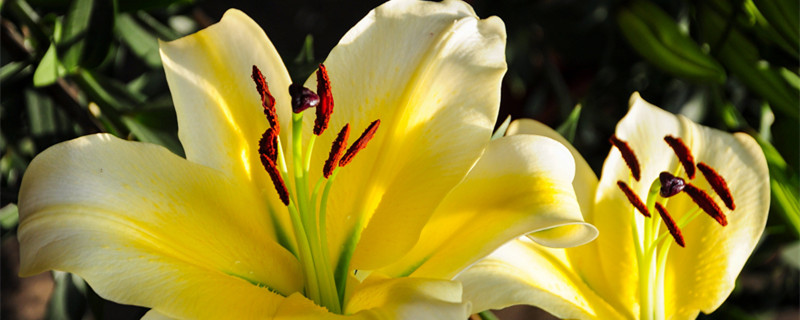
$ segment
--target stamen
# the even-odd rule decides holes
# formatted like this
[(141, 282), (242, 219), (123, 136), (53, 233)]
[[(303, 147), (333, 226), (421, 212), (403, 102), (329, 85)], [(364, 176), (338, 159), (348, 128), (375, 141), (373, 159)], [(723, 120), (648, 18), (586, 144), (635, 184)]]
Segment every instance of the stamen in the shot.
[(662, 219), (666, 225), (670, 233), (680, 247), (685, 247), (685, 242), (680, 229), (664, 207), (660, 203), (656, 202), (655, 207), (659, 213)]
[(628, 144), (628, 143), (619, 139), (614, 135), (612, 135), (609, 140), (620, 152), (625, 162), (631, 171), (632, 175), (637, 182), (640, 178), (640, 169), (638, 161), (633, 151)]
[(735, 209), (735, 204), (729, 189), (726, 182), (723, 177), (718, 174), (715, 170), (703, 162), (697, 163), (697, 167), (709, 183), (713, 189), (720, 197), (728, 209), (733, 210)]
[(319, 103), (320, 99), (318, 95), (309, 89), (298, 84), (291, 84), (289, 88), (289, 92), (291, 97), (291, 101), (292, 107), (294, 113), (299, 113), (307, 109), (312, 107), (316, 107)]
[(683, 190), (684, 192), (688, 194), (697, 205), (704, 211), (718, 222), (721, 226), (726, 226), (728, 222), (726, 216), (724, 215), (719, 207), (711, 197), (704, 191), (698, 188), (690, 183), (687, 183)]
[(257, 90), (261, 96), (263, 111), (272, 129), (273, 127), (276, 133), (280, 133), (280, 127), (277, 116), (274, 97), (270, 93), (267, 83), (260, 70), (254, 65), (253, 65), (251, 78), (254, 80)]
[(267, 172), (270, 176), (274, 186), (281, 200), (284, 204), (288, 206), (289, 202), (289, 197), (288, 190), (279, 172), (277, 167), (273, 161), (265, 154), (261, 154), (261, 160), (264, 167)]
[(352, 144), (344, 155), (339, 162), (339, 166), (344, 166), (351, 162), (357, 153), (361, 150), (365, 148), (367, 143), (372, 139), (380, 124), (380, 120), (375, 120), (369, 125), (358, 139)]
[(681, 138), (676, 138), (670, 135), (668, 135), (663, 138), (669, 145), (673, 150), (686, 171), (687, 175), (690, 179), (694, 179), (695, 173), (694, 159), (689, 149), (682, 140)]
[(278, 135), (273, 128), (268, 128), (264, 133), (261, 138), (259, 142), (259, 153), (262, 155), (266, 155), (273, 163), (277, 162), (277, 157), (278, 153), (277, 148), (278, 140)]
[(341, 156), (345, 149), (349, 135), (350, 129), (349, 124), (346, 124), (341, 130), (334, 141), (330, 152), (329, 157), (324, 164), (323, 171), (324, 178), (328, 178), (333, 172), (339, 162)]
[(682, 178), (676, 177), (671, 174), (667, 172), (662, 172), (659, 177), (661, 185), (660, 191), (660, 195), (665, 198), (673, 196), (679, 193), (683, 190), (685, 186), (685, 182)]
[(626, 196), (630, 203), (640, 212), (646, 217), (651, 217), (649, 211), (639, 197), (635, 193), (627, 184), (622, 181), (618, 181), (617, 184), (618, 186)]
[(316, 74), (317, 76), (317, 94), (319, 97), (319, 104), (316, 110), (316, 117), (313, 132), (314, 134), (319, 136), (321, 134), (327, 129), (329, 120), (333, 111), (334, 103), (330, 82), (326, 68), (323, 64), (320, 64)]

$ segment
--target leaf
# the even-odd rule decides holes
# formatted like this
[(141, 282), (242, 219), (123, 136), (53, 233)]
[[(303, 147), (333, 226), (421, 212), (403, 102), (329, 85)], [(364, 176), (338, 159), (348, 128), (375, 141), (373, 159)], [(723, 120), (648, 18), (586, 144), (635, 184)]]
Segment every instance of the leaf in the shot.
[(86, 286), (82, 279), (75, 275), (65, 272), (57, 271), (53, 271), (53, 276), (55, 284), (54, 290), (48, 306), (46, 319), (82, 319), (87, 309), (87, 302), (85, 296), (85, 292)]
[(131, 12), (141, 10), (150, 10), (160, 8), (162, 8), (173, 5), (187, 5), (191, 4), (195, 2), (194, 0), (119, 0), (119, 10), (122, 12)]
[(18, 224), (19, 218), (18, 213), (18, 209), (16, 205), (11, 203), (0, 209), (0, 226), (4, 230), (12, 229)]
[(133, 52), (139, 58), (152, 68), (161, 68), (161, 61), (159, 53), (158, 43), (156, 37), (146, 30), (132, 17), (128, 13), (118, 15), (116, 22), (117, 26), (116, 30), (117, 34), (122, 40)]
[(35, 87), (42, 87), (50, 85), (56, 82), (59, 77), (59, 73), (60, 63), (58, 59), (55, 45), (51, 44), (36, 69), (33, 76), (33, 83)]
[(783, 261), (797, 270), (800, 270), (800, 241), (794, 242), (785, 246), (781, 251), (781, 257)]
[(67, 71), (71, 72), (78, 67), (82, 52), (83, 52), (84, 40), (87, 36), (93, 2), (93, 0), (75, 0), (70, 7), (65, 19), (66, 19), (63, 29), (63, 34), (58, 45), (66, 50), (62, 55), (62, 61)]
[(164, 108), (156, 108), (149, 110), (134, 113), (123, 116), (122, 121), (136, 138), (140, 141), (157, 144), (165, 147), (174, 153), (183, 156), (184, 154), (182, 147), (176, 135), (176, 127), (177, 119), (174, 110), (171, 106)]
[(571, 143), (573, 143), (579, 120), (582, 109), (582, 107), (579, 103), (571, 112), (568, 117), (556, 130), (558, 132), (563, 136)]

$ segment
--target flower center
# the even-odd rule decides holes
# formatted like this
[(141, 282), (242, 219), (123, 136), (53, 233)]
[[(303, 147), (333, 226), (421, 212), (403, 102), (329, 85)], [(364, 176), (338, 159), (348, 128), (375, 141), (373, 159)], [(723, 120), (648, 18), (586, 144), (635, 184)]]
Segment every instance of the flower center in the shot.
[[(618, 181), (617, 185), (634, 208), (644, 216), (644, 221), (639, 222), (635, 216), (631, 220), (637, 260), (639, 283), (640, 319), (665, 319), (664, 296), (664, 281), (666, 265), (666, 258), (672, 243), (666, 239), (669, 234), (680, 247), (685, 247), (686, 243), (681, 230), (697, 217), (701, 212), (705, 212), (722, 226), (726, 226), (728, 222), (726, 216), (708, 191), (702, 189), (682, 178), (665, 171), (660, 173), (659, 177), (652, 182), (645, 203), (625, 181)], [(704, 162), (699, 162), (696, 166), (711, 187), (728, 209), (733, 210), (735, 207), (732, 196), (725, 180), (712, 168)], [(691, 151), (681, 138), (668, 135), (663, 139), (674, 152), (689, 180), (695, 179), (695, 164)], [(633, 150), (628, 143), (613, 135), (609, 141), (619, 150), (635, 181), (627, 182), (637, 184), (640, 178), (640, 166)], [(667, 210), (669, 199), (684, 192), (696, 205), (692, 211), (683, 214), (677, 222)], [(659, 230), (663, 220), (666, 231)], [(658, 212), (657, 216), (650, 216), (653, 210)], [(638, 227), (639, 223), (643, 223), (643, 228)]]
[[(332, 271), (328, 248), (328, 239), (326, 229), (326, 212), (329, 192), (340, 168), (350, 163), (359, 151), (365, 148), (376, 132), (380, 124), (380, 120), (376, 120), (370, 124), (356, 141), (345, 151), (350, 131), (350, 125), (346, 124), (340, 131), (334, 141), (328, 158), (324, 163), (322, 176), (311, 189), (309, 182), (309, 167), (315, 139), (327, 129), (334, 105), (330, 81), (325, 66), (320, 64), (317, 73), (317, 93), (298, 84), (292, 84), (289, 88), (293, 113), (291, 125), (292, 135), (292, 154), (284, 154), (279, 136), (280, 128), (274, 99), (269, 90), (267, 82), (258, 68), (253, 65), (252, 78), (260, 95), (265, 115), (270, 126), (264, 133), (258, 143), (261, 162), (267, 172), (282, 203), (286, 206), (293, 227), (297, 248), (296, 252), (290, 248), (301, 263), (305, 280), (305, 296), (334, 313), (342, 313), (342, 307), (351, 251), (345, 253), (342, 258), (346, 262), (343, 270)], [(304, 146), (302, 135), (302, 127), (304, 111), (310, 108), (316, 108), (316, 116), (312, 135)], [(293, 192), (287, 187), (286, 180), (294, 185)], [(288, 165), (293, 167), (293, 172), (289, 172)]]

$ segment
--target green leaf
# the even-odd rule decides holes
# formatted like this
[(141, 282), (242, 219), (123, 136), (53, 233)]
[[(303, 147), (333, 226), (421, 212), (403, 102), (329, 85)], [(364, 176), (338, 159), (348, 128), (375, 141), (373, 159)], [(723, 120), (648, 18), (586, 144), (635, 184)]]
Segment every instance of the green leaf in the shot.
[(145, 29), (132, 17), (128, 13), (118, 15), (116, 22), (117, 26), (116, 30), (117, 34), (122, 40), (132, 51), (139, 58), (152, 68), (161, 68), (161, 60), (158, 46), (158, 42), (155, 36)]
[(53, 271), (53, 275), (55, 286), (48, 307), (46, 319), (58, 320), (63, 319), (82, 319), (87, 309), (87, 302), (85, 296), (86, 286), (82, 279), (77, 276), (70, 273), (58, 271)]
[(499, 138), (503, 137), (506, 133), (511, 121), (511, 117), (509, 114), (503, 122), (492, 135), (491, 140), (499, 139)]
[(29, 66), (29, 63), (25, 61), (12, 61), (0, 67), (0, 82), (5, 82), (22, 72), (25, 68)]
[(87, 68), (95, 68), (105, 61), (108, 56), (112, 45), (113, 37), (113, 31), (115, 26), (116, 8), (116, 0), (99, 0), (94, 2), (91, 14), (91, 19), (89, 25), (86, 39), (80, 62), (81, 66)]
[(33, 83), (35, 87), (42, 87), (50, 85), (56, 82), (59, 77), (59, 73), (60, 63), (58, 59), (55, 45), (51, 44), (36, 69), (33, 76)]
[(177, 137), (175, 128), (176, 128), (177, 119), (174, 110), (171, 106), (164, 108), (158, 108), (134, 113), (123, 116), (122, 121), (136, 138), (140, 141), (157, 144), (165, 147), (174, 153), (183, 156), (184, 154), (182, 147)]
[(64, 25), (62, 38), (59, 46), (66, 49), (62, 56), (63, 63), (66, 69), (71, 72), (78, 67), (83, 50), (84, 40), (87, 36), (93, 2), (93, 0), (75, 0), (70, 7), (66, 17), (66, 21)]
[(797, 174), (792, 172), (784, 159), (774, 146), (757, 135), (754, 136), (761, 147), (765, 155), (769, 169), (771, 193), (772, 196), (771, 209), (777, 211), (791, 229), (795, 238), (800, 238), (800, 202), (798, 198), (797, 190), (800, 190), (800, 178)]
[(571, 112), (568, 117), (556, 130), (571, 143), (574, 142), (574, 139), (582, 109), (582, 107), (579, 103)]
[(7, 205), (0, 209), (0, 226), (4, 230), (12, 229), (17, 225), (19, 220), (18, 209), (15, 204), (12, 203)]
[(119, 8), (121, 12), (129, 12), (141, 10), (150, 10), (160, 8), (162, 8), (173, 5), (188, 5), (196, 2), (192, 0), (119, 0)]

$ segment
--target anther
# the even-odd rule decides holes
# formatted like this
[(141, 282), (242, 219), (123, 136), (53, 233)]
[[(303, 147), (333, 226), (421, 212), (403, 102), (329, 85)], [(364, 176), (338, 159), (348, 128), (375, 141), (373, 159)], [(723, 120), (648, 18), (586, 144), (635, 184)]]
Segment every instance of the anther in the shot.
[(681, 178), (675, 176), (667, 172), (661, 172), (659, 176), (660, 182), (661, 183), (660, 194), (662, 197), (667, 198), (675, 195), (679, 193), (684, 189), (685, 185), (685, 181)]
[(263, 111), (270, 125), (274, 129), (276, 133), (280, 133), (280, 127), (277, 116), (274, 97), (270, 93), (266, 80), (260, 70), (253, 64), (251, 78), (254, 80), (257, 90), (261, 96)]
[(697, 163), (697, 167), (709, 183), (713, 189), (720, 197), (727, 208), (731, 210), (735, 210), (735, 205), (731, 194), (726, 182), (723, 177), (718, 174), (715, 170), (703, 162)]
[(332, 145), (329, 157), (324, 164), (323, 170), (323, 174), (326, 179), (331, 175), (338, 164), (341, 156), (345, 149), (349, 135), (350, 129), (349, 124), (346, 124), (341, 130), (338, 134)]
[(307, 109), (312, 107), (316, 107), (319, 103), (320, 99), (318, 95), (309, 89), (302, 86), (298, 84), (291, 84), (289, 88), (289, 92), (291, 97), (291, 101), (292, 107), (294, 113), (299, 113)]
[(627, 184), (622, 181), (618, 181), (617, 184), (618, 186), (626, 196), (629, 202), (640, 212), (646, 217), (650, 217), (651, 215), (646, 207), (639, 197), (635, 193)]
[(683, 192), (687, 193), (694, 202), (705, 212), (710, 216), (716, 220), (721, 226), (726, 226), (728, 222), (726, 216), (722, 212), (718, 205), (714, 201), (706, 192), (698, 188), (690, 183), (687, 183), (683, 190)]
[(288, 206), (289, 202), (289, 197), (288, 190), (274, 162), (265, 154), (261, 154), (261, 160), (264, 167), (267, 172), (270, 176), (274, 186), (281, 200), (284, 204)]
[(663, 207), (660, 203), (656, 202), (655, 207), (659, 213), (661, 217), (668, 229), (673, 238), (675, 239), (676, 243), (682, 247), (685, 247), (685, 242), (681, 232), (679, 228), (667, 211), (665, 207)]
[(274, 162), (277, 162), (277, 143), (278, 135), (273, 128), (268, 128), (264, 133), (259, 141), (259, 152), (261, 155), (265, 155)]
[(317, 76), (317, 94), (319, 97), (319, 104), (316, 109), (316, 115), (315, 124), (313, 129), (313, 133), (318, 136), (324, 132), (327, 129), (329, 120), (333, 111), (334, 103), (330, 82), (326, 68), (323, 64), (320, 64), (316, 74)]
[(695, 175), (695, 170), (694, 159), (689, 149), (686, 145), (681, 138), (677, 138), (670, 135), (664, 137), (665, 142), (672, 148), (685, 170), (687, 175), (690, 179), (694, 179)]
[(632, 175), (637, 182), (640, 178), (640, 169), (638, 161), (633, 151), (630, 147), (627, 142), (619, 139), (614, 135), (612, 135), (609, 140), (620, 152), (626, 164), (631, 171)]
[(361, 135), (348, 149), (344, 155), (339, 162), (339, 166), (344, 166), (351, 162), (357, 153), (361, 150), (365, 148), (368, 142), (372, 139), (380, 124), (380, 120), (375, 120), (369, 125)]

